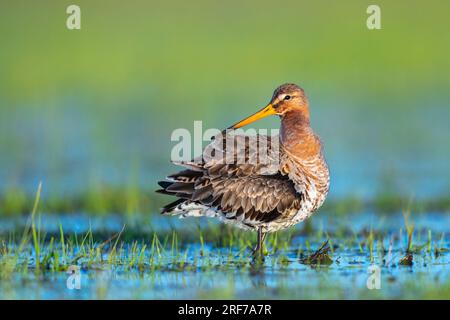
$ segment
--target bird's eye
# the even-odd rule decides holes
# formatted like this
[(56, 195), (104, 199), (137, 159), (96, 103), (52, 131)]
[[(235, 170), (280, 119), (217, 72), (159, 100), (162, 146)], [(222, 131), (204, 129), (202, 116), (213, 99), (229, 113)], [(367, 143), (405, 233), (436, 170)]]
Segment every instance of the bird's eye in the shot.
[(291, 96), (290, 95), (286, 95), (284, 98), (284, 100), (290, 100), (291, 98)]

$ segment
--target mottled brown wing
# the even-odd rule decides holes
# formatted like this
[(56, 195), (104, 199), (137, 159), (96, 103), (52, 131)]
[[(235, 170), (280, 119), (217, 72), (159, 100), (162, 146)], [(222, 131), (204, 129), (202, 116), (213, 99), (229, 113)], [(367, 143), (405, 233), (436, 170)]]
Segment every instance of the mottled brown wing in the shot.
[[(257, 136), (256, 142), (244, 136), (237, 136), (238, 142), (231, 149), (229, 143), (224, 143), (224, 139), (213, 141), (206, 149), (202, 157), (190, 162), (181, 164), (189, 168), (168, 177), (168, 181), (160, 182), (163, 189), (158, 192), (174, 195), (188, 202), (194, 202), (216, 209), (224, 214), (228, 219), (241, 219), (244, 223), (261, 222), (268, 222), (274, 220), (293, 209), (299, 209), (302, 196), (295, 188), (294, 184), (287, 175), (283, 175), (280, 171), (280, 164), (278, 152), (278, 143), (272, 142), (279, 137)], [(259, 146), (261, 140), (265, 140), (263, 144), (267, 143), (266, 154), (261, 158), (259, 153), (255, 158), (254, 148)], [(164, 211), (169, 211), (179, 201), (169, 205)], [(246, 158), (245, 163), (240, 163), (236, 160)]]
[(212, 206), (220, 209), (229, 219), (239, 218), (247, 222), (269, 222), (288, 212), (292, 208), (299, 209), (299, 196), (295, 190), (293, 184), (287, 177), (280, 174), (274, 175), (237, 177), (225, 179), (218, 178), (212, 181), (212, 193), (213, 199)]
[(217, 175), (218, 173), (222, 175), (249, 175), (253, 174), (266, 175), (271, 175), (275, 174), (279, 171), (281, 155), (279, 140), (279, 136), (255, 135), (251, 136), (230, 133), (226, 135), (218, 135), (205, 149), (200, 160), (203, 164), (203, 168), (208, 169), (210, 175)]

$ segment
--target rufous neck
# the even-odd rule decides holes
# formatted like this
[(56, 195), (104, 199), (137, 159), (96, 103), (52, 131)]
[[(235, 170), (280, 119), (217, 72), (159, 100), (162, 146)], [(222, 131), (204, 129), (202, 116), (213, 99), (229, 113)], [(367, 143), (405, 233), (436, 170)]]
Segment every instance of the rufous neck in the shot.
[(281, 116), (281, 130), (284, 131), (297, 131), (295, 132), (309, 131), (310, 127), (310, 120), (309, 113), (306, 111), (297, 110), (293, 110), (285, 113)]
[(281, 127), (280, 134), (281, 142), (283, 146), (292, 152), (298, 153), (305, 149), (304, 146), (306, 144), (310, 144), (314, 142), (314, 134), (310, 126), (310, 120), (309, 115), (307, 111), (297, 110), (287, 112), (281, 116)]

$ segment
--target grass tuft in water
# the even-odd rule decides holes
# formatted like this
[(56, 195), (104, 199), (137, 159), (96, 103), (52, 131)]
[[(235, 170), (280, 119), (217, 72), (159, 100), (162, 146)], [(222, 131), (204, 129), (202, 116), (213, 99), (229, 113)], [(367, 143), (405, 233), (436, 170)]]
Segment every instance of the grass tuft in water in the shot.
[(329, 241), (330, 240), (326, 240), (320, 247), (318, 250), (308, 257), (306, 258), (301, 259), (301, 263), (309, 265), (330, 265), (334, 262), (333, 261), (330, 255), (329, 256), (330, 246), (328, 245)]

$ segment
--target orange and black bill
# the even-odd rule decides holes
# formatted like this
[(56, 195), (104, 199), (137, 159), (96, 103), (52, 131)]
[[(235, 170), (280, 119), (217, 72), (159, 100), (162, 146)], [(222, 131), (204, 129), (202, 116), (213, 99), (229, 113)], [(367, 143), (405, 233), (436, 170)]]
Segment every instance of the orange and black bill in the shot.
[(239, 122), (227, 128), (228, 129), (237, 129), (247, 125), (270, 115), (275, 115), (276, 113), (275, 109), (271, 103), (264, 108), (254, 114)]

